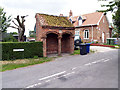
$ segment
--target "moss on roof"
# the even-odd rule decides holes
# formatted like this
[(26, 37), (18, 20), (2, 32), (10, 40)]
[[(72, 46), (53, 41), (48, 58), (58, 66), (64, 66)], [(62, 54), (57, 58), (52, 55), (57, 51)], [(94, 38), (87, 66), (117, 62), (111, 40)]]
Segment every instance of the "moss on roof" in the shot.
[(72, 23), (71, 25), (71, 23), (67, 18), (67, 17), (56, 16), (44, 14), (38, 14), (40, 15), (44, 18), (46, 23), (50, 26), (64, 27), (74, 27)]

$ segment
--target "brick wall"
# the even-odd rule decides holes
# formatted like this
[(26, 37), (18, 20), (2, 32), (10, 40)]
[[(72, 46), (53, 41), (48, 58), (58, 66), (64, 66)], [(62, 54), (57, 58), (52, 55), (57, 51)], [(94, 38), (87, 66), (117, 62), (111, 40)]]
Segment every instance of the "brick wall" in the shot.
[(70, 35), (68, 34), (64, 34), (62, 37), (61, 43), (62, 47), (62, 53), (69, 53), (70, 51)]
[(58, 36), (55, 34), (48, 34), (47, 37), (46, 41), (47, 43), (46, 42), (47, 46), (47, 54), (56, 53), (58, 53), (58, 38), (57, 40)]
[(65, 30), (63, 29), (61, 30), (57, 29), (53, 29), (47, 28), (42, 27), (42, 23), (39, 22), (43, 22), (45, 21), (40, 21), (41, 16), (40, 18), (39, 15), (36, 14), (36, 41), (43, 41), (43, 56), (45, 57), (48, 55), (46, 54), (56, 53), (61, 54), (61, 52), (66, 53), (73, 53), (74, 51), (74, 40), (75, 30), (67, 30), (69, 29)]
[[(99, 25), (93, 26), (93, 41), (98, 41), (100, 44), (102, 41), (102, 33), (104, 33), (104, 43), (106, 43), (106, 38), (109, 38), (110, 37), (109, 32), (109, 24), (107, 19), (106, 16), (103, 16), (103, 17), (100, 22)], [(80, 36), (84, 43), (85, 42), (91, 42), (92, 40), (92, 26), (87, 26), (85, 27), (86, 26), (78, 28), (75, 30), (80, 30)], [(84, 36), (84, 30), (89, 30), (89, 39), (85, 39)], [(103, 21), (103, 19), (104, 19), (104, 20)]]

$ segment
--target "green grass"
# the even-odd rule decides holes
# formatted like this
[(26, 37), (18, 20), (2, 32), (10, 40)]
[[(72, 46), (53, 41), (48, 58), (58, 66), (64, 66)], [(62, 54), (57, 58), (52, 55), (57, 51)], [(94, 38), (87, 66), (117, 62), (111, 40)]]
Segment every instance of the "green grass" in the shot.
[[(109, 44), (112, 46), (117, 46), (119, 47), (116, 49), (120, 49), (120, 45), (113, 44)], [(108, 44), (103, 44), (106, 45), (110, 45)], [(114, 47), (110, 47), (112, 48)]]
[(91, 50), (90, 51), (91, 53), (95, 53), (95, 51)]
[[(24, 67), (28, 66), (42, 63), (47, 62), (54, 60), (54, 58), (40, 58), (36, 59), (21, 59), (12, 61), (6, 61), (7, 63), (4, 63), (5, 61), (2, 61), (4, 64), (2, 64), (2, 69), (0, 71), (12, 70), (17, 68)], [(19, 62), (21, 60), (23, 61), (21, 62)], [(16, 61), (17, 63), (15, 63)], [(17, 61), (18, 61), (18, 62), (17, 62)]]
[(74, 53), (70, 55), (79, 55), (80, 54), (80, 50), (74, 50)]
[[(74, 50), (74, 53), (70, 55), (80, 55), (80, 50)], [(90, 49), (90, 53), (95, 53), (95, 51), (91, 50)]]

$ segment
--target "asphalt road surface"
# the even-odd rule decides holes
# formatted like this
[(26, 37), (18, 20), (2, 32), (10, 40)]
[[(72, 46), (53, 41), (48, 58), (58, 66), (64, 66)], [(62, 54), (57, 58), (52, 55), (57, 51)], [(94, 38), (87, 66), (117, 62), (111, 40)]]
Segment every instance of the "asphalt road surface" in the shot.
[(114, 49), (114, 50), (103, 52), (99, 52), (85, 55), (81, 55), (67, 56), (57, 58), (53, 61), (41, 64), (35, 65), (8, 71), (2, 72), (2, 88), (118, 88), (118, 50)]

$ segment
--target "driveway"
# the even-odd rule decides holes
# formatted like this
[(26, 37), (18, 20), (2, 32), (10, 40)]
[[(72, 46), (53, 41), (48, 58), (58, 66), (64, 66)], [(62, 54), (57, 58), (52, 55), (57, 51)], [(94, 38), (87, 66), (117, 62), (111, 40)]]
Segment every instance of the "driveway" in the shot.
[(96, 52), (106, 52), (115, 50), (115, 49), (108, 47), (96, 46), (90, 46), (90, 49)]

